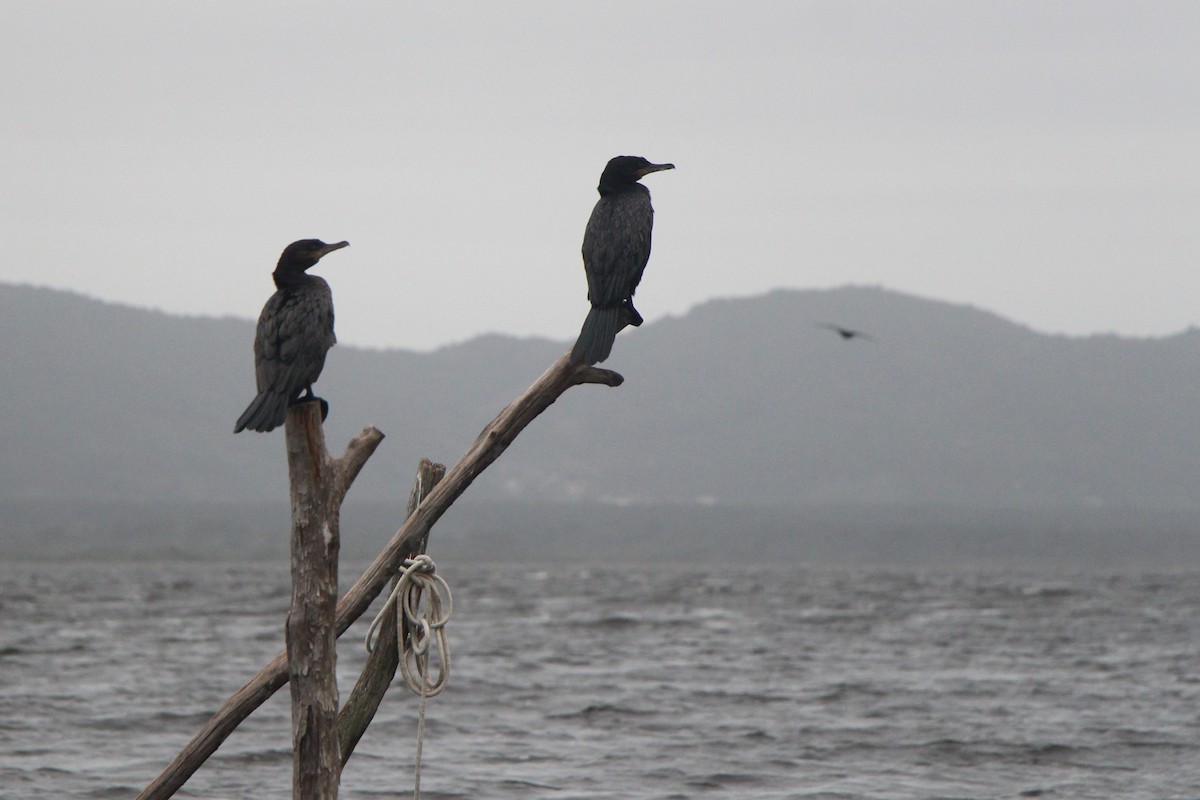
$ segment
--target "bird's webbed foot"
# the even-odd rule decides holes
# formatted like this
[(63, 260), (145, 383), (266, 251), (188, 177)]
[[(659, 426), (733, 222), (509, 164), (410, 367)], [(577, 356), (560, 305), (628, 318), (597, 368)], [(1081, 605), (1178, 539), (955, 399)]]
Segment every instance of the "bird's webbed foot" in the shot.
[(633, 305), (631, 301), (627, 301), (624, 306), (625, 312), (625, 324), (636, 327), (640, 326), (644, 322), (643, 318)]
[(316, 402), (320, 403), (322, 418), (323, 423), (327, 419), (329, 408), (328, 402), (324, 399), (314, 395), (311, 385), (306, 387), (304, 394), (296, 396), (289, 404), (289, 407), (301, 404), (301, 403)]

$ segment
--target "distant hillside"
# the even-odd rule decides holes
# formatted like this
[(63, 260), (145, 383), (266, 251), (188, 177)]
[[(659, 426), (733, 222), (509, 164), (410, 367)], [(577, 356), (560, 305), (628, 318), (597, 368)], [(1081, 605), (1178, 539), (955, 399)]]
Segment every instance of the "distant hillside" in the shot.
[[(572, 390), (531, 427), (470, 492), (471, 499), (717, 505), (837, 504), (1009, 508), (1200, 508), (1200, 331), (1159, 339), (1043, 336), (982, 311), (866, 287), (829, 291), (779, 291), (755, 298), (710, 302), (679, 318), (662, 319), (621, 335), (609, 366), (627, 377), (621, 388), (583, 387)], [(183, 318), (107, 304), (52, 290), (0, 284), (0, 501), (272, 502), (287, 498), (282, 435), (231, 434), (234, 421), (253, 394), (252, 323), (243, 320)], [(350, 500), (383, 501), (405, 494), (418, 457), (454, 462), (486, 423), (570, 344), (489, 336), (427, 354), (335, 347), (317, 389), (333, 406), (326, 431), (336, 451), (365, 424), (378, 425), (388, 436), (355, 486)], [(830, 321), (869, 331), (875, 341), (843, 341), (817, 324)]]

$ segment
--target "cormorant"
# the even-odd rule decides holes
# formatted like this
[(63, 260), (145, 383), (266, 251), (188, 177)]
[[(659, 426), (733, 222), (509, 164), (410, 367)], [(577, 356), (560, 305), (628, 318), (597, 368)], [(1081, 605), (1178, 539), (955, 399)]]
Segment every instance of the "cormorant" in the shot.
[(329, 244), (314, 238), (294, 242), (285, 248), (272, 275), (277, 289), (264, 306), (258, 321), (254, 347), (257, 395), (237, 421), (234, 433), (247, 429), (263, 432), (272, 430), (284, 422), (287, 409), (307, 390), (307, 398), (312, 398), (312, 387), (322, 371), (327, 351), (336, 343), (333, 327), (334, 315), (330, 286), (321, 277), (306, 274), (324, 255), (350, 245), (345, 241)]
[(582, 252), (588, 284), (588, 298), (592, 307), (587, 316), (571, 353), (573, 363), (591, 365), (603, 361), (609, 356), (618, 331), (626, 324), (638, 326), (644, 321), (633, 306), (632, 298), (650, 256), (653, 213), (649, 190), (637, 181), (649, 173), (675, 168), (673, 164), (654, 164), (639, 156), (618, 156), (608, 162), (602, 174), (598, 188), (601, 197), (593, 209), (585, 230)]
[(817, 325), (819, 327), (831, 330), (835, 332), (844, 340), (859, 338), (869, 341), (875, 341), (872, 337), (861, 331), (846, 328), (830, 323), (824, 323)]

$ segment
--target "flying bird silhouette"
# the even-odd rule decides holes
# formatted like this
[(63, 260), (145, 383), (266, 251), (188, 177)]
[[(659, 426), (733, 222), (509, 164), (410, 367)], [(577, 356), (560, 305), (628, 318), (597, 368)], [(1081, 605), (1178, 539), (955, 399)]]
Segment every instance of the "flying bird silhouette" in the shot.
[(873, 337), (861, 331), (847, 328), (831, 323), (820, 323), (817, 327), (834, 331), (844, 340), (849, 340), (857, 338), (869, 341), (876, 341)]

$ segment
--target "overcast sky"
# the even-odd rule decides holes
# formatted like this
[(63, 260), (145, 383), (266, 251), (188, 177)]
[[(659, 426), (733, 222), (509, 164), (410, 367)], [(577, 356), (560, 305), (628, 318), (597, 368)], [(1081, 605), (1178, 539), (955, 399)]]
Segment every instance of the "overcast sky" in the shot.
[(339, 338), (346, 343), (426, 349), (488, 332), (573, 339), (588, 307), (579, 247), (603, 163), (617, 153), (674, 162), (679, 169), (647, 177), (657, 208), (654, 251), (637, 303), (649, 322), (711, 298), (762, 293), (773, 288), (867, 284), (978, 306), (1047, 332), (1163, 335), (1200, 322), (1200, 2), (1013, 2), (528, 2), (179, 3), (5, 2), (0, 127), (0, 220), (6, 245), (0, 280), (72, 289), (100, 298), (180, 313), (255, 317), (273, 288), (269, 274), (287, 242), (310, 237), (352, 242), (319, 265), (334, 290)]

